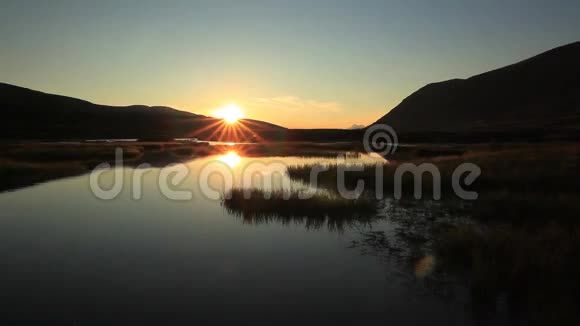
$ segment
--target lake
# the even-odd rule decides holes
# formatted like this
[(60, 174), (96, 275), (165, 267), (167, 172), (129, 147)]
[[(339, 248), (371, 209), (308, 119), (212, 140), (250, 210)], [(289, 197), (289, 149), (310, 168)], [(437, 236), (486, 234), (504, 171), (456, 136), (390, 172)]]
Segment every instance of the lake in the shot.
[[(244, 168), (257, 162), (270, 167), (258, 171), (274, 176), (273, 187), (308, 187), (298, 182), (288, 180), (281, 166), (333, 161), (327, 157), (243, 157), (234, 152), (187, 161), (188, 176), (173, 190), (188, 190), (193, 194), (191, 200), (170, 200), (163, 195), (157, 183), (161, 168), (150, 168), (143, 176), (142, 199), (133, 199), (130, 179), (135, 171), (134, 167), (121, 167), (124, 188), (113, 200), (100, 200), (91, 192), (89, 175), (75, 176), (1, 193), (0, 248), (2, 267), (0, 281), (2, 314), (4, 319), (60, 321), (62, 325), (148, 321), (153, 323), (175, 320), (206, 321), (236, 321), (266, 323), (282, 321), (309, 321), (367, 323), (376, 322), (414, 325), (421, 323), (470, 324), (480, 320), (468, 306), (470, 294), (460, 286), (450, 285), (442, 290), (438, 280), (426, 279), (420, 264), (412, 265), (400, 255), (387, 254), (372, 244), (377, 235), (390, 238), (402, 225), (391, 217), (393, 203), (387, 199), (380, 205), (372, 222), (354, 223), (340, 229), (325, 226), (311, 227), (302, 219), (250, 221), (224, 208), (221, 201), (207, 198), (198, 187), (200, 172), (209, 164), (217, 164), (231, 172), (238, 187)], [(364, 154), (345, 158), (350, 163), (385, 162), (381, 157)], [(208, 185), (224, 195), (228, 189), (218, 174), (208, 178)], [(403, 218), (416, 219), (421, 208), (396, 210)], [(484, 319), (491, 323), (504, 319), (500, 302), (498, 312)], [(102, 185), (111, 184), (115, 169), (102, 175)], [(399, 241), (397, 251), (415, 251), (408, 243)], [(259, 187), (259, 180), (251, 179)]]

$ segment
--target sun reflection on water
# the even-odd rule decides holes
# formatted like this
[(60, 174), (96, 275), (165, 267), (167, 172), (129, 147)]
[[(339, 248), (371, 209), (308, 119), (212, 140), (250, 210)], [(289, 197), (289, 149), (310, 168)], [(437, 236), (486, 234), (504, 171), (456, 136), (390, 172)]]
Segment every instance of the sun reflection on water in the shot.
[(238, 165), (241, 160), (241, 158), (235, 151), (231, 151), (226, 154), (222, 155), (219, 159), (230, 167), (232, 168)]

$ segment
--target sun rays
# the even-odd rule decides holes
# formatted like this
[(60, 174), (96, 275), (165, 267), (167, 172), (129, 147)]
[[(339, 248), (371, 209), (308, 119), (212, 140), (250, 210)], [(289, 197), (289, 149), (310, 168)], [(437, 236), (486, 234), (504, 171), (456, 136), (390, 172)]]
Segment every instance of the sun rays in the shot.
[(211, 140), (238, 142), (251, 141), (259, 141), (263, 140), (261, 136), (253, 130), (253, 127), (260, 127), (258, 124), (250, 120), (244, 120), (240, 119), (235, 121), (234, 123), (230, 123), (224, 119), (206, 118), (209, 120), (213, 120), (204, 127), (196, 131), (196, 137)]

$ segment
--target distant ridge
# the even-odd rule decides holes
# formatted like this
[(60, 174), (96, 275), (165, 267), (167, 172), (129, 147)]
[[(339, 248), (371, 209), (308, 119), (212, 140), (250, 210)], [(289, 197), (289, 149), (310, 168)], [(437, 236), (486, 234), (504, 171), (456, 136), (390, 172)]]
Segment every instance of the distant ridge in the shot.
[[(580, 42), (575, 42), (546, 52), (514, 64), (465, 79), (454, 79), (427, 85), (412, 94), (373, 124), (386, 123), (393, 127), (402, 137), (398, 139), (403, 142), (453, 142), (518, 141), (561, 139), (580, 139)], [(0, 82), (0, 140), (71, 140), (116, 138), (167, 139), (183, 137), (229, 141), (243, 140), (338, 141), (357, 141), (362, 140), (364, 129), (288, 129), (269, 123), (247, 119), (242, 121), (247, 128), (238, 133), (216, 131), (220, 124), (218, 119), (161, 106), (136, 105), (123, 107), (100, 105), (79, 99), (44, 93)]]
[(245, 132), (236, 134), (215, 132), (220, 124), (220, 120), (163, 106), (154, 106), (136, 105), (121, 107), (94, 104), (83, 100), (64, 96), (49, 94), (0, 82), (0, 112), (2, 116), (0, 123), (0, 139), (37, 140), (46, 140), (124, 138), (166, 139), (180, 137), (196, 137), (206, 139), (232, 141), (236, 140), (267, 139), (279, 137), (286, 129), (277, 125), (249, 119), (243, 120), (246, 127)]
[(518, 133), (531, 135), (536, 132), (544, 134), (577, 134), (580, 129), (580, 42), (575, 42), (551, 50), (514, 64), (465, 79), (454, 79), (427, 85), (412, 94), (375, 123), (385, 123), (391, 126), (399, 133), (455, 133), (459, 134), (480, 133)]

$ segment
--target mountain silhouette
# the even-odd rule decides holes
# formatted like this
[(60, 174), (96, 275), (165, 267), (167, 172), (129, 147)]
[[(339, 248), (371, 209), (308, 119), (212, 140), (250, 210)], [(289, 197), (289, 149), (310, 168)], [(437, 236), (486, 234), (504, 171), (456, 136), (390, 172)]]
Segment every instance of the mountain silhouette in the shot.
[(0, 124), (0, 139), (28, 139), (51, 140), (76, 139), (131, 138), (156, 139), (169, 139), (177, 137), (196, 137), (204, 139), (232, 141), (275, 138), (287, 129), (273, 124), (247, 119), (240, 121), (244, 125), (243, 132), (228, 132), (227, 128), (222, 132), (217, 129), (226, 127), (222, 120), (162, 106), (151, 106), (137, 105), (120, 107), (101, 105), (78, 99), (64, 96), (49, 94), (3, 83), (0, 83), (0, 108), (2, 116)]
[(460, 134), (479, 133), (489, 133), (532, 134), (536, 132), (547, 134), (553, 133), (557, 134), (578, 133), (580, 125), (580, 41), (550, 50), (518, 63), (465, 79), (454, 79), (427, 85), (412, 94), (375, 123), (388, 124), (400, 133), (416, 133), (443, 132)]
[[(374, 124), (382, 123), (390, 125), (400, 134), (402, 142), (472, 142), (501, 140), (536, 140), (580, 138), (580, 41), (551, 50), (517, 63), (465, 79), (455, 79), (426, 85), (409, 96)], [(243, 128), (237, 132), (227, 129), (222, 120), (166, 107), (137, 105), (122, 107), (100, 105), (74, 98), (44, 93), (0, 82), (0, 108), (2, 115), (0, 122), (0, 139), (37, 140), (73, 140), (115, 138), (168, 139), (182, 137), (197, 137), (201, 139), (230, 141), (257, 140), (330, 141), (362, 140), (363, 129), (288, 129), (269, 123), (247, 119), (242, 120)]]

